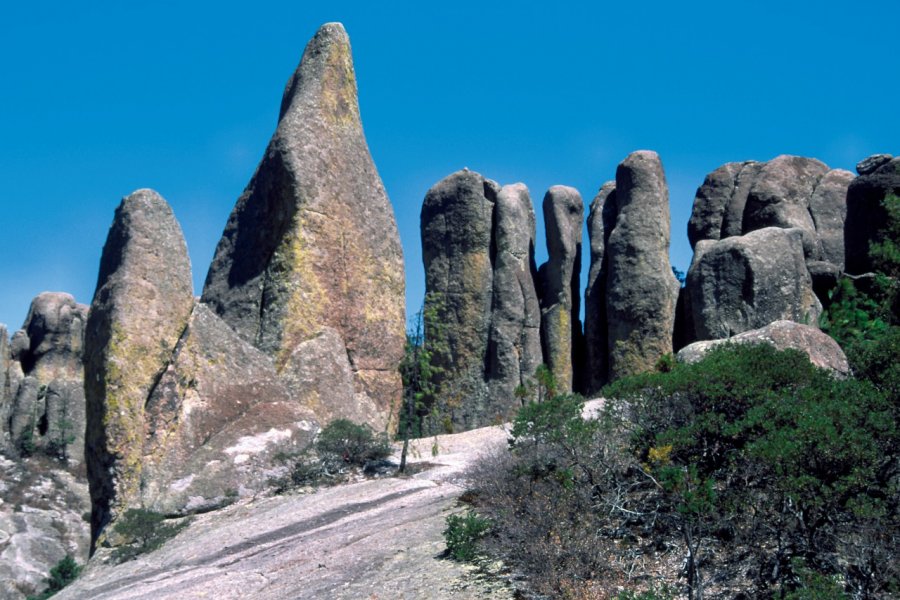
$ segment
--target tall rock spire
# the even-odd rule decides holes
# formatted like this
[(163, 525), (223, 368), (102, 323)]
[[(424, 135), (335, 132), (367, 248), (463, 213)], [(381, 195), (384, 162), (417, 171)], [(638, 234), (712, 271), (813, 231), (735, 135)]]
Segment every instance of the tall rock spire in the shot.
[(379, 411), (379, 420), (386, 423), (400, 396), (400, 380), (397, 371), (405, 339), (405, 287), (402, 251), (393, 210), (369, 152), (360, 118), (355, 77), (348, 35), (339, 23), (324, 24), (307, 46), (299, 66), (284, 90), (278, 126), (256, 171), (229, 218), (206, 279), (202, 299), (241, 336), (275, 359), (276, 366), (282, 374), (297, 358), (295, 350), (330, 327), (339, 334), (351, 366), (356, 392), (368, 395)]

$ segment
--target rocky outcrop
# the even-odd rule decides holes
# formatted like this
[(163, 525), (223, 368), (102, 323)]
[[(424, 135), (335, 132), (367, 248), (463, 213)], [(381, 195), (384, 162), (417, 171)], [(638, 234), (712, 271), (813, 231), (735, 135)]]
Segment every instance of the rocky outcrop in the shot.
[(704, 240), (697, 244), (693, 261), (687, 276), (687, 286), (694, 330), (694, 339), (704, 340), (725, 338), (784, 319), (807, 323), (816, 323), (822, 307), (812, 290), (812, 281), (805, 265), (803, 247), (803, 230), (768, 227), (745, 235), (726, 238), (718, 241)]
[(860, 162), (856, 167), (860, 175), (851, 183), (847, 192), (847, 207), (845, 228), (846, 270), (850, 274), (859, 275), (872, 271), (872, 265), (869, 258), (869, 247), (872, 242), (877, 240), (878, 233), (884, 226), (888, 219), (883, 203), (884, 198), (890, 194), (900, 197), (900, 157), (895, 158), (888, 155), (882, 154), (870, 157)]
[(441, 410), (449, 413), (454, 426), (468, 429), (478, 426), (489, 410), (485, 374), (488, 341), (490, 332), (493, 281), (492, 248), (494, 206), (500, 186), (475, 172), (464, 169), (448, 176), (433, 186), (426, 194), (421, 213), (421, 230), (426, 292), (426, 330), (431, 346), (442, 350), (435, 353), (435, 359), (444, 370), (440, 377), (446, 406)]
[(165, 368), (186, 326), (194, 304), (189, 257), (181, 229), (166, 201), (152, 190), (139, 190), (124, 199), (117, 210), (102, 253), (98, 283), (86, 327), (84, 365), (87, 412), (86, 455), (93, 509), (92, 532), (95, 538), (104, 526), (122, 510), (139, 503), (145, 429), (144, 407), (151, 391)]
[(4, 429), (9, 432), (8, 443), (13, 455), (29, 454), (39, 451), (65, 460), (73, 470), (83, 462), (84, 449), (85, 407), (82, 363), (83, 339), (88, 307), (77, 303), (70, 294), (46, 292), (39, 295), (33, 300), (23, 327), (15, 335), (15, 359), (8, 358), (4, 375), (7, 402), (4, 412)]
[(692, 363), (699, 361), (711, 349), (724, 343), (747, 344), (767, 343), (779, 350), (792, 349), (804, 352), (813, 364), (820, 368), (827, 369), (839, 376), (846, 376), (850, 374), (850, 368), (845, 354), (834, 339), (814, 327), (786, 320), (779, 320), (771, 323), (762, 328), (746, 331), (727, 340), (720, 339), (696, 342), (687, 346), (677, 353), (676, 357), (679, 362)]
[(6, 325), (0, 324), (0, 449), (8, 447), (9, 441), (9, 417), (11, 406), (11, 399), (9, 373), (11, 362), (10, 358), (9, 337)]
[(259, 167), (231, 213), (207, 276), (202, 299), (245, 340), (274, 358), (280, 374), (295, 360), (298, 348), (319, 336), (327, 326), (338, 333), (353, 374), (355, 393), (365, 393), (379, 410), (367, 420), (382, 430), (392, 415), (396, 417), (401, 385), (397, 370), (405, 342), (405, 290), (402, 251), (392, 209), (367, 147), (360, 120), (355, 77), (348, 38), (340, 23), (323, 25), (307, 47), (300, 64), (285, 88), (278, 125)]
[(503, 187), (475, 172), (464, 169), (448, 176), (433, 186), (426, 195), (421, 212), (423, 255), (426, 280), (426, 333), (436, 361), (442, 368), (439, 412), (448, 419), (445, 424), (461, 431), (509, 419), (521, 403), (522, 397), (515, 392), (519, 386), (527, 387), (537, 366), (543, 362), (540, 343), (541, 312), (535, 280), (534, 251), (535, 217), (527, 188), (520, 183)]
[(496, 196), (493, 224), (493, 264), (491, 318), (488, 340), (486, 374), (490, 395), (494, 400), (493, 410), (498, 418), (508, 420), (521, 405), (516, 399), (516, 391), (521, 386), (527, 386), (537, 367), (543, 362), (541, 346), (541, 311), (535, 283), (536, 271), (534, 260), (535, 230), (535, 216), (529, 192), (524, 184), (505, 185)]
[(608, 257), (608, 271), (606, 288), (609, 371), (610, 379), (651, 369), (662, 355), (671, 353), (675, 311), (679, 285), (672, 272), (669, 260), (670, 222), (667, 185), (661, 163), (656, 153), (648, 151), (631, 153), (619, 166), (616, 173), (615, 206), (615, 223), (608, 237), (605, 253)]
[(585, 319), (584, 326), (585, 348), (585, 393), (592, 394), (598, 392), (607, 381), (608, 369), (608, 350), (607, 345), (608, 329), (606, 319), (606, 290), (608, 266), (608, 258), (606, 251), (609, 235), (615, 223), (616, 210), (615, 181), (610, 181), (603, 184), (591, 204), (587, 222), (590, 247), (590, 264), (585, 295)]
[[(146, 405), (140, 494), (141, 506), (167, 514), (181, 514), (211, 509), (235, 498), (263, 489), (278, 473), (275, 453), (296, 451), (309, 443), (318, 427), (313, 412), (315, 405), (306, 398), (299, 402), (276, 373), (274, 364), (268, 356), (244, 340), (206, 306), (197, 303), (169, 364), (150, 393)], [(352, 387), (348, 366), (344, 373), (344, 381), (332, 380), (333, 387)], [(324, 381), (318, 387), (302, 386), (309, 393), (327, 393)], [(321, 378), (332, 376), (332, 372), (322, 372)]]
[(580, 317), (580, 278), (582, 235), (584, 216), (583, 201), (578, 191), (568, 186), (552, 186), (543, 199), (543, 209), (548, 255), (548, 261), (540, 266), (539, 275), (541, 286), (541, 335), (544, 357), (556, 380), (560, 392), (568, 392), (581, 389), (581, 382), (575, 377), (582, 373), (583, 351), (583, 341)]

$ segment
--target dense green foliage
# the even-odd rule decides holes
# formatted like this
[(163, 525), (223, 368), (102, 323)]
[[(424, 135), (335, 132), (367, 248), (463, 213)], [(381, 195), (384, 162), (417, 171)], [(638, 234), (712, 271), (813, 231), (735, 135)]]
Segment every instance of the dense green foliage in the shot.
[(490, 524), (488, 520), (478, 516), (471, 508), (466, 513), (449, 515), (446, 520), (447, 526), (443, 533), (447, 548), (447, 553), (456, 560), (465, 562), (473, 560), (478, 555), (477, 548), (477, 541), (486, 535), (490, 528)]
[(346, 419), (338, 419), (331, 422), (320, 431), (314, 445), (319, 457), (333, 466), (346, 465), (362, 467), (371, 461), (382, 460), (391, 454), (391, 448), (386, 436), (376, 434), (367, 424), (358, 424)]
[(189, 523), (186, 519), (179, 522), (166, 522), (167, 518), (163, 514), (144, 509), (128, 509), (115, 523), (113, 528), (116, 535), (120, 536), (124, 542), (113, 551), (112, 558), (121, 563), (157, 549), (174, 537)]
[(45, 600), (51, 597), (71, 583), (78, 577), (82, 569), (76, 562), (72, 556), (67, 555), (50, 570), (49, 576), (45, 581), (47, 588), (40, 594), (29, 596), (27, 600)]

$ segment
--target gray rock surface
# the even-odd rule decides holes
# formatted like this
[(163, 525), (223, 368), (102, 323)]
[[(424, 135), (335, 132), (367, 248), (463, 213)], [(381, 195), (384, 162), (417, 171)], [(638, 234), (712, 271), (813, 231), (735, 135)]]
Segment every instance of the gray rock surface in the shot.
[[(446, 346), (446, 355), (436, 355), (435, 359), (445, 370), (441, 378), (448, 404), (441, 409), (448, 411), (454, 426), (469, 429), (479, 426), (487, 411), (487, 393), (484, 381), (493, 296), (493, 267), (491, 258), (494, 210), (498, 188), (478, 173), (464, 169), (448, 176), (437, 183), (426, 193), (421, 212), (421, 232), (426, 292), (426, 308), (435, 307), (435, 320), (426, 323), (426, 335), (435, 336), (440, 332)], [(462, 405), (454, 406), (451, 397), (461, 398)]]
[(856, 168), (858, 175), (867, 175), (873, 173), (881, 166), (891, 161), (894, 157), (889, 154), (876, 154), (868, 157), (857, 163)]
[(844, 226), (847, 210), (847, 191), (855, 176), (847, 170), (834, 169), (829, 171), (822, 176), (809, 200), (809, 210), (814, 222), (817, 238), (822, 250), (822, 260), (836, 266), (838, 271), (842, 271), (845, 264), (844, 233)]
[(720, 239), (725, 219), (726, 211), (734, 198), (737, 179), (744, 163), (731, 162), (723, 165), (707, 175), (702, 185), (697, 190), (690, 219), (688, 223), (688, 238), (692, 248), (701, 240), (709, 239), (716, 240)]
[(323, 25), (307, 46), (299, 66), (285, 88), (278, 125), (261, 162), (229, 218), (206, 279), (202, 299), (245, 339), (273, 357), (280, 372), (299, 345), (317, 337), (324, 326), (339, 332), (353, 371), (356, 390), (369, 396), (379, 409), (370, 419), (383, 427), (396, 411), (402, 387), (397, 370), (405, 342), (405, 284), (402, 251), (393, 211), (368, 149), (360, 119), (355, 75), (348, 36), (339, 22)]
[(630, 154), (619, 166), (616, 173), (616, 222), (609, 236), (606, 251), (608, 256), (607, 305), (609, 376), (611, 380), (627, 375), (651, 369), (662, 355), (671, 353), (676, 303), (680, 285), (672, 273), (669, 260), (670, 220), (667, 185), (661, 162), (655, 152), (640, 151)]
[(8, 447), (9, 441), (9, 416), (11, 408), (11, 396), (10, 389), (9, 372), (11, 361), (9, 343), (9, 335), (6, 326), (0, 323), (0, 449)]
[(536, 268), (534, 263), (535, 221), (533, 206), (528, 189), (523, 183), (503, 186), (496, 198), (493, 225), (493, 246), (495, 255), (493, 261), (491, 320), (488, 343), (486, 377), (493, 403), (491, 409), (497, 420), (508, 421), (521, 405), (515, 394), (518, 386), (528, 384), (537, 367), (543, 362), (540, 335), (541, 312), (536, 285)]
[(755, 344), (764, 343), (769, 344), (779, 350), (794, 349), (806, 353), (813, 364), (823, 369), (827, 369), (840, 376), (846, 376), (850, 374), (849, 364), (843, 351), (834, 339), (816, 328), (791, 321), (781, 320), (769, 324), (764, 327), (744, 332), (726, 340), (711, 340), (696, 342), (687, 346), (677, 353), (676, 357), (679, 362), (692, 363), (699, 361), (712, 348), (725, 343), (744, 344)]
[[(276, 453), (296, 451), (309, 443), (318, 428), (310, 402), (298, 402), (277, 374), (272, 359), (244, 340), (205, 305), (197, 303), (171, 360), (146, 401), (140, 492), (141, 504), (146, 508), (167, 514), (183, 514), (210, 509), (264, 489), (272, 478), (282, 474), (283, 464), (275, 459)], [(345, 366), (343, 386), (352, 388), (349, 366)], [(324, 371), (320, 376), (325, 378), (333, 374)]]
[(544, 356), (561, 392), (580, 391), (582, 383), (576, 379), (583, 369), (583, 336), (580, 318), (580, 280), (582, 233), (584, 218), (584, 205), (579, 192), (572, 187), (556, 185), (550, 188), (544, 197), (543, 207), (548, 259), (540, 268), (539, 277), (541, 284), (541, 336)]
[[(872, 267), (868, 252), (870, 243), (876, 240), (878, 232), (887, 221), (887, 215), (882, 203), (887, 194), (900, 195), (900, 157), (891, 159), (884, 163), (883, 157), (862, 168), (865, 171), (850, 184), (847, 194), (847, 208), (845, 230), (846, 271), (856, 276), (872, 271)], [(871, 166), (877, 163), (877, 167)]]
[(751, 161), (744, 161), (735, 176), (734, 191), (725, 211), (721, 228), (720, 239), (744, 234), (744, 215), (749, 194), (756, 180), (766, 163)]
[(596, 393), (607, 382), (608, 366), (606, 299), (606, 292), (608, 265), (606, 250), (609, 235), (615, 223), (617, 206), (616, 201), (615, 181), (610, 181), (603, 184), (591, 204), (587, 222), (590, 250), (590, 264), (585, 295), (585, 317), (584, 326), (585, 348), (585, 366), (586, 372), (584, 376), (585, 393), (590, 394)]
[(786, 319), (799, 322), (816, 323), (822, 309), (812, 289), (812, 282), (805, 263), (803, 249), (803, 234), (801, 230), (769, 227), (740, 236), (727, 238), (717, 241), (708, 240), (699, 242), (687, 278), (695, 340), (704, 340), (726, 338), (742, 332), (762, 327), (774, 321)]
[(20, 335), (16, 336), (16, 359), (13, 365), (7, 365), (9, 408), (7, 415), (12, 451), (21, 452), (23, 443), (27, 445), (26, 453), (40, 451), (67, 459), (73, 469), (83, 462), (84, 448), (85, 408), (82, 360), (84, 330), (88, 307), (77, 303), (70, 294), (45, 292), (33, 299)]
[(93, 507), (92, 534), (95, 540), (104, 527), (122, 510), (139, 503), (145, 430), (144, 405), (156, 381), (164, 370), (187, 323), (194, 304), (190, 264), (182, 231), (169, 206), (155, 191), (143, 189), (126, 197), (118, 207), (102, 253), (98, 282), (85, 331), (84, 364), (87, 414), (86, 459)]
[[(431, 598), (469, 600), (488, 598), (511, 600), (514, 592), (501, 583), (479, 581), (476, 567), (443, 558), (446, 517), (461, 510), (456, 501), (465, 488), (465, 470), (491, 453), (501, 451), (506, 447), (507, 428), (492, 427), (449, 436), (430, 437), (413, 442), (409, 462), (421, 470), (414, 475), (367, 480), (302, 494), (247, 498), (224, 510), (197, 515), (189, 527), (157, 551), (114, 567), (95, 560), (78, 580), (54, 597), (60, 600), (175, 599), (206, 597), (220, 600), (250, 598), (257, 600), (308, 599), (355, 600), (369, 598)], [(431, 448), (436, 443), (440, 452), (432, 457)]]
[(22, 600), (29, 595), (35, 595), (46, 587), (44, 580), (53, 566), (68, 554), (80, 565), (87, 561), (90, 542), (90, 526), (83, 516), (91, 510), (86, 479), (74, 474), (58, 461), (39, 455), (25, 461), (11, 460), (0, 454), (0, 600)]

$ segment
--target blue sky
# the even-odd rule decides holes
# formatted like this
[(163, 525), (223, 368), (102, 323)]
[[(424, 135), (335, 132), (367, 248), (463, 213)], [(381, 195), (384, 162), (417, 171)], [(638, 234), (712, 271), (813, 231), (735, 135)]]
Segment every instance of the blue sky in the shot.
[(706, 174), (726, 161), (767, 160), (783, 152), (816, 157), (835, 167), (851, 169), (860, 158), (876, 152), (900, 153), (896, 25), (900, 20), (900, 3), (893, 0), (861, 4), (848, 2), (598, 2), (482, 3), (302, 2), (206, 3), (58, 2), (6, 3), (0, 10), (0, 240), (0, 321), (15, 330), (24, 320), (31, 298), (41, 291), (67, 291), (89, 304), (95, 286), (100, 254), (115, 208), (123, 196), (140, 187), (153, 187), (169, 201), (184, 229), (192, 259), (197, 294), (231, 208), (251, 175), (275, 127), (282, 88), (320, 23), (343, 21), (353, 45), (363, 121), (370, 148), (395, 208), (406, 258), (409, 312), (416, 310), (424, 292), (418, 222), (423, 194), (438, 180), (464, 165), (502, 183), (526, 182), (538, 210), (545, 190), (556, 183), (576, 186), (587, 203), (628, 152), (648, 148), (660, 153), (670, 186), (673, 264), (685, 270), (691, 258), (685, 230), (694, 193)]

